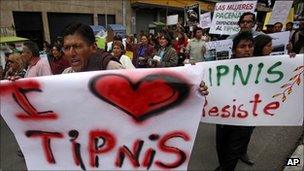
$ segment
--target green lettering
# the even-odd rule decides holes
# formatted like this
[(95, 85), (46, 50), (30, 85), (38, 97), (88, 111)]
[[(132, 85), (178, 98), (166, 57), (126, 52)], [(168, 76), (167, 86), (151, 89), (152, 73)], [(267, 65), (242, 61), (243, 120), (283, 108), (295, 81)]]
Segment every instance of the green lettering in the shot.
[(265, 79), (265, 81), (269, 83), (273, 83), (278, 82), (282, 80), (284, 76), (283, 72), (276, 70), (274, 70), (274, 69), (282, 64), (282, 62), (280, 61), (278, 62), (277, 62), (268, 69), (267, 72), (269, 75), (278, 75), (278, 78), (273, 80), (271, 80), (268, 78)]
[(216, 67), (217, 71), (217, 85), (220, 86), (220, 81), (221, 77), (227, 75), (229, 71), (229, 67), (225, 65), (220, 65)]
[(263, 63), (259, 63), (258, 66), (258, 70), (255, 82), (255, 84), (258, 84), (259, 83), (259, 79), (262, 69), (264, 65)]
[(212, 68), (209, 68), (209, 78), (210, 86), (212, 86)]
[(248, 68), (247, 74), (245, 80), (243, 74), (243, 73), (241, 69), (238, 65), (235, 65), (234, 69), (233, 80), (233, 85), (235, 85), (235, 79), (237, 74), (237, 72), (239, 76), (243, 85), (247, 85), (252, 69), (253, 65), (251, 63), (250, 65), (249, 63)]

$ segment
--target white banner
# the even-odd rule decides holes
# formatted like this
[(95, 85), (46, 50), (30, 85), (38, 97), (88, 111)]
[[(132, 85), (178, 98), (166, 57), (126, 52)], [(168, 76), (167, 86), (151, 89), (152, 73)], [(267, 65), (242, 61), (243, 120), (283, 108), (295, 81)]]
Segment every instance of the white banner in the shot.
[(208, 13), (201, 14), (200, 17), (200, 27), (205, 28), (209, 28), (211, 25), (211, 12), (206, 12)]
[(239, 1), (237, 2), (217, 3), (216, 2), (215, 10), (213, 15), (212, 24), (210, 28), (210, 32), (209, 33), (213, 34), (230, 35), (234, 34), (238, 32), (239, 32), (239, 27), (237, 23), (238, 22), (241, 15), (245, 12), (254, 12), (254, 11), (256, 7), (256, 1)]
[(303, 90), (304, 56), (301, 54), (292, 59), (287, 55), (277, 56), (255, 57), (248, 58), (217, 61), (197, 64), (205, 68), (207, 73), (204, 79), (209, 88), (210, 95), (206, 97), (207, 100), (204, 107), (201, 121), (207, 123), (214, 123), (251, 126), (280, 126), (303, 125)]
[(179, 67), (179, 68), (140, 70), (122, 70), (98, 72), (92, 72), (33, 78), (29, 79), (22, 79), (15, 82), (1, 81), (1, 114), (13, 132), (23, 152), (28, 170), (131, 170), (136, 169), (145, 170), (149, 169), (154, 170), (186, 170), (201, 116), (202, 97), (198, 92), (198, 86), (203, 77), (202, 68), (191, 68)]
[(269, 34), (268, 35), (272, 37), (272, 45), (273, 49), (271, 55), (275, 55), (288, 54), (287, 46), (289, 42), (290, 32), (288, 31), (284, 31), (286, 32), (281, 32)]
[(174, 25), (178, 23), (178, 13), (177, 15), (173, 15), (167, 16), (167, 25)]
[(272, 14), (270, 18), (270, 20), (268, 24), (275, 24), (277, 22), (282, 22), (280, 23), (284, 24), (286, 20), (293, 3), (293, 0), (284, 0), (279, 1), (275, 1), (275, 3), (273, 7)]

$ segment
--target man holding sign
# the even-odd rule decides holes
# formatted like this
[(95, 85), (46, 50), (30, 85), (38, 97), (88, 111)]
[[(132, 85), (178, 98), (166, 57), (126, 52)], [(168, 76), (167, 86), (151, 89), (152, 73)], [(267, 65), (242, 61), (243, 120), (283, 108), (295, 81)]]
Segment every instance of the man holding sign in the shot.
[(240, 32), (232, 35), (231, 35), (226, 39), (232, 39), (236, 37), (239, 33), (245, 31), (250, 31), (251, 33), (254, 37), (264, 33), (254, 31), (256, 30), (253, 30), (255, 24), (256, 18), (254, 13), (248, 12), (246, 12), (244, 13), (240, 16), (240, 20), (239, 18), (238, 24), (240, 28)]

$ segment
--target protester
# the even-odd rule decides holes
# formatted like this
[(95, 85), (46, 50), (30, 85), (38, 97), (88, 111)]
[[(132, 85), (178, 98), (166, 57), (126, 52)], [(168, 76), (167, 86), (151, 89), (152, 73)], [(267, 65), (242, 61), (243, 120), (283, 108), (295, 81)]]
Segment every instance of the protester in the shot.
[(106, 44), (106, 48), (104, 48), (108, 50), (106, 51), (109, 52), (111, 51), (113, 42), (119, 41), (123, 43), (124, 47), (126, 47), (125, 41), (123, 41), (122, 37), (118, 35), (116, 35), (113, 37), (113, 41), (109, 42)]
[(125, 47), (126, 52), (125, 55), (129, 57), (131, 59), (133, 58), (134, 44), (134, 37), (131, 35), (127, 36), (126, 39), (125, 44), (126, 42), (126, 49)]
[(172, 42), (171, 36), (168, 34), (164, 34), (160, 39), (159, 44), (160, 42), (160, 49), (158, 50), (153, 58), (148, 59), (148, 66), (151, 67), (173, 67), (177, 66), (178, 60), (177, 52), (175, 50), (172, 46), (171, 42)]
[(52, 75), (51, 69), (49, 63), (46, 58), (40, 58), (39, 55), (39, 49), (36, 43), (35, 43), (31, 41), (28, 41), (23, 44), (23, 49), (21, 54), (21, 58), (24, 64), (28, 67), (26, 73), (24, 77), (26, 78), (31, 77), (36, 77), (43, 76)]
[[(216, 127), (216, 147), (220, 166), (215, 169), (218, 171), (234, 171), (238, 161), (240, 159), (247, 164), (251, 165), (255, 164), (249, 158), (247, 154), (247, 149), (254, 127), (246, 126), (242, 126), (220, 125), (218, 124)], [(239, 33), (233, 40), (233, 46), (232, 48), (233, 54), (232, 58), (244, 58), (253, 56), (254, 48), (254, 40), (252, 35), (249, 31), (245, 31)], [(201, 84), (199, 89), (202, 90), (204, 85)], [(204, 92), (200, 91), (202, 95)]]
[(269, 36), (265, 34), (261, 34), (263, 35), (259, 35), (254, 38), (254, 51), (253, 55), (256, 56), (267, 56), (271, 54), (272, 50), (272, 38)]
[(300, 22), (299, 29), (293, 33), (292, 38), (291, 36), (292, 52), (293, 52), (297, 54), (302, 53), (304, 53), (304, 19), (300, 20)]
[(154, 50), (153, 45), (152, 47), (149, 43), (149, 40), (147, 36), (147, 35), (142, 34), (140, 38), (140, 43), (135, 45), (134, 48), (133, 57), (132, 61), (133, 65), (137, 68), (146, 68), (147, 66), (147, 62), (150, 57), (151, 59)]
[(188, 41), (185, 37), (185, 34), (182, 32), (178, 32), (177, 35), (177, 39), (173, 44), (173, 46), (177, 53), (178, 57), (178, 64), (176, 65), (180, 66), (184, 65), (183, 63), (186, 57), (185, 53), (187, 45), (188, 45)]
[(112, 52), (113, 56), (117, 58), (125, 69), (135, 69), (134, 64), (133, 66), (132, 62), (128, 56), (124, 55), (124, 47), (122, 43), (123, 42), (116, 41), (118, 42), (113, 42), (112, 47), (113, 47)]
[(51, 50), (51, 46), (50, 43), (46, 42), (48, 41), (43, 41), (43, 51), (39, 52), (42, 54), (50, 54)]
[(70, 63), (71, 67), (65, 69), (62, 73), (84, 72), (87, 71), (106, 70), (117, 69), (123, 69), (123, 66), (119, 63), (118, 59), (114, 57), (110, 54), (101, 49), (98, 49), (96, 44), (95, 39), (94, 33), (91, 27), (87, 25), (79, 23), (74, 23), (67, 26), (63, 31), (63, 44), (64, 54), (66, 58)]
[(276, 22), (273, 27), (273, 31), (274, 33), (281, 32), (283, 27), (283, 24), (280, 22)]
[(11, 55), (10, 53), (7, 63), (9, 67), (8, 71), (5, 74), (4, 80), (5, 79), (7, 79), (9, 77), (16, 76), (22, 78), (24, 78), (26, 71), (23, 66), (22, 60), (19, 53), (12, 53)]
[(201, 62), (205, 60), (204, 58), (206, 54), (207, 50), (206, 46), (206, 42), (203, 40), (202, 39), (203, 33), (203, 29), (200, 27), (196, 27), (193, 31), (194, 37), (195, 38), (191, 39), (186, 49), (186, 53), (189, 55), (190, 63), (194, 63)]
[(52, 47), (50, 55), (49, 54), (49, 59), (50, 65), (52, 72), (54, 75), (61, 74), (66, 68), (70, 67), (70, 65), (68, 61), (64, 58), (64, 53), (63, 53), (61, 45), (57, 43), (55, 43)]
[(240, 17), (239, 22), (238, 20), (238, 24), (240, 28), (240, 29), (239, 33), (234, 34), (229, 36), (227, 39), (232, 39), (237, 36), (240, 32), (247, 31), (251, 32), (251, 33), (254, 37), (258, 35), (263, 34), (264, 33), (256, 31), (252, 28), (254, 28), (256, 20), (255, 14), (250, 12), (247, 12), (243, 13)]
[(287, 24), (286, 22), (285, 31), (292, 31), (293, 29), (293, 22), (288, 22)]

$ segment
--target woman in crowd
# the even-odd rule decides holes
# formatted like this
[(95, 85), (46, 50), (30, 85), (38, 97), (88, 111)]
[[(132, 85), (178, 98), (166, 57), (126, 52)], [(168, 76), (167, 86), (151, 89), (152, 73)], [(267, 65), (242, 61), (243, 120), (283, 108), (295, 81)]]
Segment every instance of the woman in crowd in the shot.
[(135, 45), (134, 49), (132, 62), (136, 68), (145, 68), (147, 67), (147, 63), (148, 59), (152, 57), (153, 50), (154, 50), (153, 46), (150, 45), (149, 42), (148, 36), (143, 34), (140, 38), (140, 43)]
[(254, 38), (254, 51), (253, 55), (256, 56), (267, 56), (271, 54), (272, 50), (272, 39), (269, 35), (263, 34), (259, 35)]
[(181, 66), (182, 66), (185, 59), (185, 51), (188, 44), (188, 40), (185, 38), (185, 34), (182, 32), (178, 32), (177, 35), (177, 39), (173, 44), (174, 49), (176, 50), (178, 57), (178, 64), (176, 65)]
[(124, 44), (123, 46), (122, 42), (116, 41), (117, 42), (113, 42), (112, 48), (113, 47), (112, 51), (112, 55), (117, 58), (118, 58), (118, 59), (124, 68), (129, 69), (135, 69), (135, 68), (130, 59), (128, 56), (124, 55)]
[(70, 67), (70, 65), (69, 63), (64, 57), (61, 45), (57, 43), (55, 43), (52, 47), (51, 51), (51, 55), (49, 57), (49, 61), (51, 69), (53, 75), (61, 74), (66, 68)]
[(5, 74), (5, 77), (3, 78), (8, 79), (6, 78), (14, 76), (18, 76), (22, 78), (23, 78), (26, 72), (26, 71), (23, 66), (22, 60), (19, 53), (13, 53), (9, 55), (7, 63), (8, 65), (8, 70)]
[(160, 48), (156, 53), (154, 57), (149, 59), (148, 62), (148, 66), (151, 67), (173, 67), (177, 66), (178, 61), (178, 57), (175, 49), (172, 47), (171, 42), (171, 36), (167, 34), (165, 34), (161, 36), (159, 41), (160, 47)]

